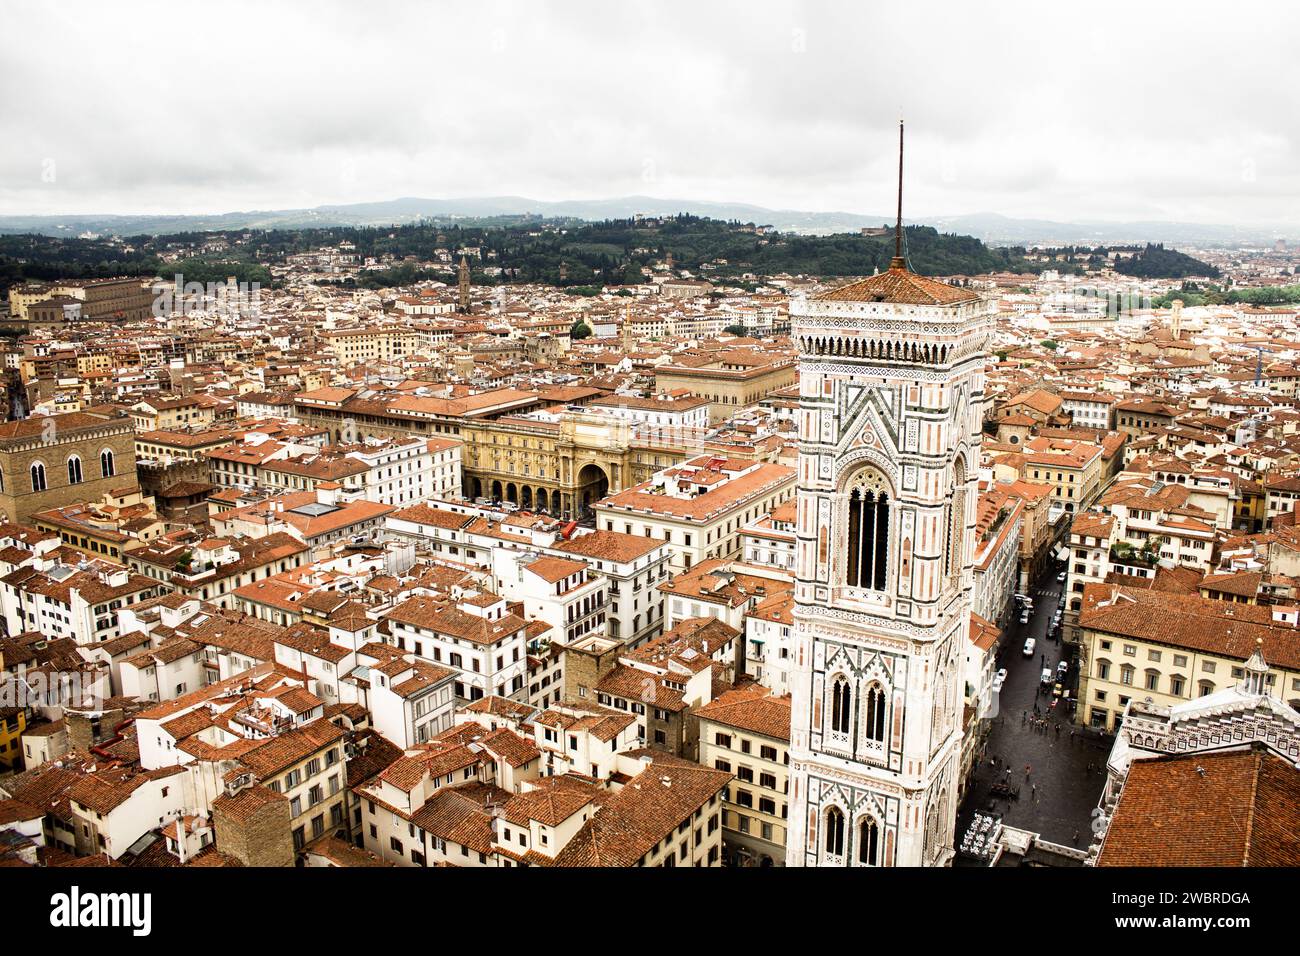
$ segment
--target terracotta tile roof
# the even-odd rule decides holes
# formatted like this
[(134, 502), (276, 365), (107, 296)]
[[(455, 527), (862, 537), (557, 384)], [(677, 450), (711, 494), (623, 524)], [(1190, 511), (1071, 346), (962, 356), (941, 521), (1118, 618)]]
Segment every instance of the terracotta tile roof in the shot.
[(663, 542), (652, 538), (608, 530), (597, 530), (587, 534), (580, 534), (567, 541), (560, 542), (555, 545), (556, 550), (589, 558), (614, 562), (631, 562), (663, 546)]
[[(236, 820), (246, 821), (267, 805), (278, 803), (288, 803), (288, 797), (259, 784), (245, 788), (232, 796), (223, 793), (214, 799), (212, 804), (213, 810), (227, 815)], [(287, 812), (284, 819), (288, 820)]]
[(745, 567), (722, 558), (703, 561), (658, 586), (665, 594), (734, 607), (738, 607), (752, 600), (763, 600), (781, 593), (792, 593), (794, 585), (788, 580), (745, 573)]
[(566, 775), (541, 779), (532, 783), (532, 789), (512, 797), (503, 809), (506, 819), (520, 826), (526, 826), (529, 821), (536, 821), (546, 826), (557, 826), (593, 803), (599, 790), (591, 785)]
[(483, 644), (491, 645), (524, 629), (526, 623), (513, 613), (494, 620), (471, 614), (433, 598), (415, 596), (396, 606), (385, 618), (388, 619)]
[(971, 611), (970, 618), (970, 624), (969, 639), (976, 648), (986, 652), (992, 649), (996, 644), (1001, 631), (997, 626)]
[(625, 510), (631, 512), (672, 518), (696, 520), (715, 518), (751, 498), (777, 490), (793, 483), (795, 478), (795, 468), (765, 462), (749, 473), (731, 479), (715, 488), (691, 497), (680, 497), (655, 492), (655, 482), (648, 481), (603, 499), (595, 505), (597, 509)]
[(730, 773), (696, 766), (686, 762), (656, 759), (650, 766), (605, 801), (556, 857), (556, 866), (631, 867), (680, 824), (719, 793), (733, 778)]
[(444, 787), (435, 792), (411, 818), (415, 825), (449, 842), (468, 847), (472, 851), (486, 854), (492, 852), (493, 834), (492, 818), (486, 810), (487, 805), (507, 802), (513, 795), (499, 788), (479, 783), (470, 783), (455, 787)]
[(322, 720), (318, 720), (304, 726), (268, 739), (243, 754), (239, 759), (247, 767), (263, 778), (287, 769), (342, 739), (347, 733), (341, 728)]
[(1257, 646), (1270, 665), (1295, 670), (1300, 669), (1300, 630), (1293, 625), (1273, 622), (1271, 608), (1212, 600), (1193, 595), (1124, 587), (1104, 583), (1086, 585), (1079, 620), (1081, 628), (1140, 640), (1216, 654), (1243, 661), (1248, 659)]
[(1202, 589), (1222, 593), (1251, 598), (1257, 594), (1264, 577), (1263, 571), (1243, 571), (1227, 573), (1206, 575), (1202, 580), (1200, 585)]
[(392, 520), (402, 520), (437, 527), (448, 530), (459, 530), (474, 522), (474, 516), (433, 507), (420, 503), (397, 511), (388, 516)]
[(946, 305), (978, 301), (979, 295), (971, 289), (954, 286), (916, 274), (904, 268), (892, 267), (885, 272), (843, 286), (817, 296), (818, 300), (828, 301), (881, 302), (900, 304), (927, 305)]
[(586, 570), (587, 566), (585, 562), (553, 557), (540, 557), (525, 566), (528, 571), (548, 582), (553, 584), (571, 576), (580, 574)]
[(770, 738), (789, 742), (791, 729), (791, 699), (789, 695), (777, 697), (768, 689), (758, 684), (751, 684), (727, 692), (695, 711), (698, 718), (758, 734)]
[(1133, 761), (1106, 834), (1097, 866), (1300, 866), (1300, 769), (1258, 746), (1248, 750), (1170, 756)]

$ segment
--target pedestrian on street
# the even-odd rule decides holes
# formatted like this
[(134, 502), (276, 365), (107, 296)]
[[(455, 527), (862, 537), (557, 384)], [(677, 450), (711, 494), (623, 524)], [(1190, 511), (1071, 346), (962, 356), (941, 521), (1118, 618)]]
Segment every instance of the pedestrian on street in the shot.
[(1072, 844), (1077, 844), (1079, 836), (1079, 830), (1076, 828), (1073, 833), (1072, 840)]
[(1055, 725), (1055, 734), (1059, 739), (1060, 733), (1060, 725), (1059, 723)]
[(1031, 774), (1031, 765), (1026, 763), (1025, 768), (1025, 775), (1026, 781), (1029, 781)]

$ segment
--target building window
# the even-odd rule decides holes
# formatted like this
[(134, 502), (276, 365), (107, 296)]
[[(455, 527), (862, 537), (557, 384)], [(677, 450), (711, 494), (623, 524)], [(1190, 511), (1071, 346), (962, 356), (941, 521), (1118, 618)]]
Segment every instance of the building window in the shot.
[(965, 523), (966, 475), (963, 459), (959, 456), (955, 459), (953, 482), (953, 495), (949, 505), (948, 546), (945, 551), (944, 570), (945, 576), (960, 574), (963, 560), (963, 550)]
[(867, 816), (859, 823), (858, 860), (859, 864), (867, 866), (878, 866), (879, 836), (879, 828), (875, 819)]
[(846, 567), (845, 581), (849, 586), (882, 590), (886, 587), (889, 522), (889, 500), (881, 476), (873, 472), (866, 472), (849, 494), (847, 519), (848, 523)]
[(868, 689), (866, 697), (866, 726), (865, 731), (868, 739), (872, 741), (883, 742), (885, 733), (885, 719), (886, 701), (883, 689), (879, 684), (873, 683)]
[(845, 822), (843, 813), (837, 807), (832, 807), (827, 811), (825, 837), (825, 852), (831, 856), (842, 856), (844, 851), (844, 836)]
[(68, 458), (67, 462), (68, 480), (69, 484), (77, 484), (82, 482), (83, 478), (82, 464), (79, 456), (73, 455)]
[(834, 682), (832, 693), (832, 700), (831, 729), (836, 732), (846, 734), (850, 731), (852, 708), (852, 691), (846, 679), (839, 677)]
[(101, 471), (102, 477), (112, 477), (115, 473), (115, 467), (114, 454), (111, 449), (106, 449), (101, 452), (100, 457)]
[(47, 483), (45, 467), (43, 463), (37, 462), (30, 466), (31, 487), (33, 492), (40, 492), (47, 489)]

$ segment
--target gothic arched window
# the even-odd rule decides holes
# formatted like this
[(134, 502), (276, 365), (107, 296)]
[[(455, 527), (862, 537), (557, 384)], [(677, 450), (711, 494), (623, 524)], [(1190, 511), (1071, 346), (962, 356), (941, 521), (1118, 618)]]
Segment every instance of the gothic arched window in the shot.
[(946, 662), (938, 672), (935, 687), (932, 710), (932, 735), (936, 741), (946, 736), (949, 723), (948, 719), (950, 712), (948, 708), (949, 682)]
[(47, 489), (47, 483), (45, 467), (43, 463), (37, 462), (30, 465), (30, 472), (32, 491), (37, 492), (43, 491)]
[(949, 506), (949, 526), (947, 532), (947, 547), (945, 552), (944, 567), (945, 576), (960, 574), (964, 558), (963, 554), (965, 533), (966, 475), (963, 458), (959, 455), (954, 462), (953, 492)]
[(832, 689), (831, 729), (836, 732), (846, 734), (850, 732), (852, 713), (852, 690), (847, 680), (842, 677), (836, 677)]
[(101, 468), (101, 473), (103, 477), (112, 477), (115, 473), (114, 453), (111, 449), (106, 449), (101, 452), (100, 458)]
[(878, 683), (874, 683), (867, 689), (865, 702), (866, 708), (866, 715), (865, 732), (868, 739), (877, 742), (883, 742), (885, 738), (886, 697), (883, 689)]
[(68, 458), (67, 463), (68, 478), (69, 484), (77, 484), (82, 482), (83, 478), (82, 463), (79, 456), (73, 455)]
[(859, 475), (852, 484), (848, 498), (847, 519), (847, 545), (845, 582), (848, 586), (867, 589), (884, 590), (887, 584), (890, 499), (883, 477), (876, 472), (869, 470)]
[(859, 824), (857, 855), (859, 865), (874, 866), (879, 865), (879, 825), (873, 817), (864, 817)]
[(825, 833), (825, 851), (828, 855), (837, 856), (842, 856), (844, 851), (845, 821), (843, 812), (836, 807), (832, 807), (827, 811)]

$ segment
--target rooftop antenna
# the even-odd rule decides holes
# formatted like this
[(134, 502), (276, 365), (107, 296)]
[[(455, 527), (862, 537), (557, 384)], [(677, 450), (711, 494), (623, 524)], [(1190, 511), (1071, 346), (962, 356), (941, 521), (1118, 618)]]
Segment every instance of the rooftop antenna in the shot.
[(897, 206), (897, 215), (895, 235), (895, 254), (890, 265), (891, 269), (897, 268), (901, 269), (905, 268), (905, 261), (903, 255), (902, 193), (903, 185), (903, 167), (904, 123), (900, 117), (899, 126), (899, 164)]

